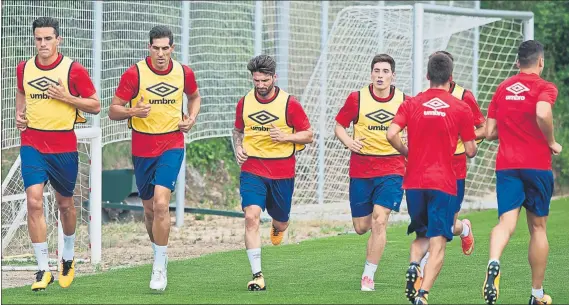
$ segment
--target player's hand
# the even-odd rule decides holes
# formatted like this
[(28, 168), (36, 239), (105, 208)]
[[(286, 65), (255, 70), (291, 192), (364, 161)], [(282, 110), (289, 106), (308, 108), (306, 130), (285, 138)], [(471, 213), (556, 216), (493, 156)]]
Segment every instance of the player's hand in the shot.
[(150, 105), (143, 102), (144, 99), (142, 95), (140, 99), (134, 108), (132, 108), (133, 110), (133, 116), (140, 118), (144, 118), (148, 117), (149, 113), (150, 113), (151, 107)]
[(352, 141), (348, 147), (352, 152), (359, 153), (363, 147), (363, 141), (367, 138), (363, 137), (365, 138), (360, 138), (353, 140)]
[(50, 84), (47, 91), (47, 94), (50, 98), (58, 100), (64, 102), (68, 102), (68, 101), (71, 96), (71, 95), (65, 88), (61, 79), (59, 77), (58, 82), (58, 84)]
[(240, 166), (247, 160), (248, 156), (246, 152), (242, 146), (237, 146), (236, 149), (236, 155), (237, 161)]
[(183, 116), (183, 120), (181, 121), (180, 122), (178, 126), (181, 132), (187, 133), (192, 128), (195, 123), (195, 118), (189, 116), (184, 114)]
[(27, 128), (28, 121), (25, 116), (25, 113), (17, 113), (16, 116), (16, 125), (17, 129), (21, 131), (25, 131)]
[(554, 144), (550, 145), (550, 149), (553, 155), (558, 155), (560, 154), (562, 150), (562, 146), (559, 143), (555, 142)]
[(271, 123), (270, 136), (274, 143), (275, 142), (287, 142), (287, 138), (285, 133), (282, 132), (279, 128), (275, 126)]

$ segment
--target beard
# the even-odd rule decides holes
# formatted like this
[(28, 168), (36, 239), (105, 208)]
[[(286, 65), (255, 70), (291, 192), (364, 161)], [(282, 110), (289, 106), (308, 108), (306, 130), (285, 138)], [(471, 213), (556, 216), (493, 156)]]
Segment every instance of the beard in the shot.
[(255, 88), (256, 93), (261, 97), (265, 98), (268, 97), (268, 96), (274, 87), (274, 83), (264, 89)]

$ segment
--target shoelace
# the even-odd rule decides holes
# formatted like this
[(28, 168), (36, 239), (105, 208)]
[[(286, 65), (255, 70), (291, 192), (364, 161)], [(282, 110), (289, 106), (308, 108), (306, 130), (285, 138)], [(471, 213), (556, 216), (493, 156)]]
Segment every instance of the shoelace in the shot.
[(36, 281), (38, 282), (42, 280), (43, 278), (43, 276), (45, 272), (44, 270), (41, 270), (35, 273), (36, 277)]
[(273, 236), (278, 236), (280, 232), (273, 226)]
[(63, 268), (62, 273), (63, 276), (67, 276), (69, 272), (72, 268), (72, 265), (73, 261), (71, 260), (67, 260), (69, 261), (62, 261)]

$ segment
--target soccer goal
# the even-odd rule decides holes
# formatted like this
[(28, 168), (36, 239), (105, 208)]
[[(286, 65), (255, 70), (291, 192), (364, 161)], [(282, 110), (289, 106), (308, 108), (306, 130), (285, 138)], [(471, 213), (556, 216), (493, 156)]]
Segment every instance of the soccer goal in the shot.
[[(75, 129), (78, 140), (79, 169), (74, 196), (74, 200), (77, 213), (76, 242), (76, 263), (90, 263), (95, 266), (101, 262), (101, 129), (97, 127)], [(26, 196), (21, 175), (21, 163), (19, 155), (11, 166), (2, 183), (2, 224), (1, 228), (2, 244), (2, 270), (34, 270), (38, 267), (35, 262), (34, 251), (28, 234)], [(44, 203), (44, 213), (47, 225), (47, 239), (50, 258), (50, 268), (56, 269), (61, 258), (63, 243), (63, 233), (59, 217), (58, 207), (55, 198), (55, 192), (49, 183), (44, 189), (43, 197)]]
[[(446, 50), (453, 54), (455, 64), (453, 78), (458, 84), (473, 91), (485, 115), (494, 90), (501, 81), (517, 72), (515, 63), (518, 46), (522, 41), (533, 38), (533, 13), (460, 8), (417, 3), (412, 6), (354, 6), (344, 8), (337, 14), (316, 67), (302, 96), (302, 102), (315, 128), (315, 142), (298, 156), (298, 171), (295, 196), (296, 200), (307, 203), (325, 203), (344, 202), (348, 201), (349, 183), (348, 175), (350, 152), (334, 136), (335, 117), (350, 92), (358, 90), (370, 82), (370, 65), (374, 54), (385, 53), (392, 55), (396, 62), (396, 76), (395, 85), (408, 95), (415, 95), (429, 86), (425, 76), (428, 56), (438, 50)], [(497, 145), (485, 141), (479, 147), (478, 156), (469, 163), (466, 191), (465, 208), (491, 208), (495, 206), (494, 180), (494, 163)]]

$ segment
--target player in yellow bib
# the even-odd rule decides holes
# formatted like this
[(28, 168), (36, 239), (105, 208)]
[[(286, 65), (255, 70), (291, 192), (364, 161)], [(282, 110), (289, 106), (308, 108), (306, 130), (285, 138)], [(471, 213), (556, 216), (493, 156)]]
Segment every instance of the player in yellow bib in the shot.
[(59, 32), (59, 21), (50, 17), (42, 17), (35, 20), (32, 25), (37, 55), (19, 64), (17, 68), (16, 125), (21, 132), (21, 171), (26, 195), (28, 230), (33, 246), (39, 269), (36, 275), (36, 280), (31, 287), (33, 291), (43, 290), (55, 280), (49, 268), (48, 259), (47, 231), (43, 205), (43, 189), (48, 180), (55, 191), (55, 196), (60, 214), (64, 241), (58, 281), (62, 288), (68, 288), (74, 279), (75, 269), (74, 242), (77, 216), (73, 196), (77, 178), (79, 161), (77, 149), (77, 139), (74, 130), (75, 124), (87, 122), (82, 112), (97, 114), (100, 110), (100, 103), (93, 84), (86, 69), (79, 63), (59, 53), (58, 49), (61, 39)]
[[(156, 26), (149, 33), (149, 56), (129, 68), (123, 75), (118, 86), (109, 111), (109, 119), (114, 120), (128, 120), (128, 125), (132, 130), (132, 155), (137, 188), (144, 207), (146, 228), (154, 251), (154, 261), (149, 288), (155, 290), (165, 290), (167, 285), (167, 249), (170, 227), (169, 203), (184, 156), (184, 133), (189, 131), (194, 124), (200, 109), (201, 99), (193, 72), (189, 67), (170, 58), (174, 48), (174, 37), (172, 31), (164, 26)], [(183, 97), (185, 93), (188, 99), (188, 115), (183, 114)], [(129, 108), (123, 107), (129, 103)]]
[(295, 153), (303, 149), (304, 145), (312, 142), (313, 134), (310, 128), (310, 123), (301, 105), (293, 96), (276, 86), (276, 63), (270, 56), (262, 55), (252, 58), (247, 67), (252, 75), (254, 86), (237, 104), (235, 126), (233, 137), (237, 161), (241, 165), (240, 184), (240, 192), (242, 199), (242, 208), (245, 214), (245, 243), (253, 277), (247, 284), (248, 291), (266, 290), (264, 278), (261, 268), (261, 242), (259, 230), (261, 212), (267, 209), (268, 214), (273, 218), (271, 229), (271, 242), (275, 245), (280, 245), (288, 225), (294, 188), (295, 166)]
[[(371, 230), (368, 242), (366, 259), (361, 280), (361, 291), (375, 291), (374, 275), (384, 250), (386, 242), (386, 228), (391, 211), (398, 211), (403, 197), (402, 181), (405, 170), (405, 158), (387, 141), (386, 132), (397, 111), (406, 98), (405, 94), (392, 85), (395, 75), (395, 60), (387, 54), (379, 54), (374, 57), (371, 63), (371, 83), (357, 91), (351, 92), (336, 118), (337, 123), (335, 129), (336, 137), (347, 147), (351, 150), (350, 167), (349, 171), (350, 181), (349, 197), (354, 229), (359, 234), (364, 234)], [(346, 130), (353, 123), (354, 130), (353, 137), (349, 136)]]

